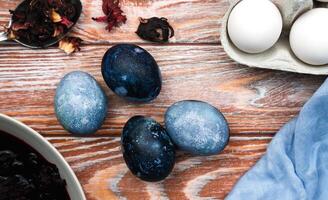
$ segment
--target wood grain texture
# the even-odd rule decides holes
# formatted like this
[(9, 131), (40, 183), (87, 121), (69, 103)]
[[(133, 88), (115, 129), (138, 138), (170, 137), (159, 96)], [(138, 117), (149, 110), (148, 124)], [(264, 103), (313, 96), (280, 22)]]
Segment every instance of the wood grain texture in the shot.
[(144, 46), (157, 60), (163, 74), (163, 88), (161, 93), (155, 101), (147, 104), (136, 104), (127, 102), (114, 95), (105, 84), (102, 78), (100, 70), (100, 64), (103, 54), (111, 46), (105, 45), (82, 46), (82, 51), (74, 55), (75, 60), (57, 49), (39, 50), (25, 50), (22, 55), (22, 47), (16, 46), (9, 46), (5, 48), (0, 48), (0, 112), (15, 117), (45, 135), (64, 135), (68, 133), (59, 125), (54, 114), (53, 101), (56, 85), (66, 73), (76, 70), (82, 70), (90, 73), (98, 80), (106, 92), (109, 99), (109, 110), (107, 119), (103, 127), (98, 133), (112, 136), (119, 135), (125, 122), (134, 115), (144, 115), (153, 117), (162, 122), (166, 108), (177, 101), (187, 99), (195, 99), (209, 102), (219, 108), (226, 116), (233, 134), (273, 134), (285, 123), (298, 113), (299, 109), (323, 81), (323, 77), (317, 77), (267, 70), (253, 69), (238, 65), (228, 58), (221, 47), (217, 45), (159, 46)]
[[(87, 43), (108, 43), (125, 42), (144, 43), (135, 33), (139, 24), (138, 17), (149, 18), (154, 16), (167, 18), (176, 31), (175, 37), (169, 40), (174, 43), (219, 43), (219, 30), (221, 22), (220, 20), (223, 16), (229, 5), (228, 0), (121, 0), (122, 9), (127, 16), (127, 23), (109, 33), (105, 29), (106, 24), (94, 22), (91, 18), (103, 15), (101, 7), (102, 5), (102, 0), (81, 0), (83, 7), (83, 12), (79, 21), (73, 31), (72, 35), (81, 37)], [(7, 24), (10, 17), (8, 10), (16, 7), (20, 0), (0, 0), (0, 24)]]
[[(110, 33), (104, 30), (104, 25), (92, 21), (91, 17), (101, 15), (101, 0), (82, 0), (84, 8), (81, 18), (72, 34), (85, 40), (82, 51), (71, 56), (67, 56), (55, 47), (45, 50), (31, 50), (12, 44), (0, 44), (0, 112), (13, 117), (25, 123), (46, 137), (61, 152), (77, 174), (90, 200), (133, 199), (223, 199), (228, 193), (237, 179), (255, 163), (265, 151), (268, 143), (281, 126), (293, 118), (308, 99), (324, 80), (324, 76), (313, 76), (259, 69), (254, 69), (239, 65), (228, 58), (220, 45), (220, 36), (219, 31), (222, 17), (228, 8), (230, 0), (121, 0), (122, 7), (128, 17), (128, 23)], [(195, 157), (179, 152), (173, 173), (165, 181), (158, 183), (145, 183), (135, 178), (128, 170), (123, 161), (120, 149), (119, 136), (124, 123), (134, 115), (144, 115), (152, 117), (163, 123), (164, 111), (175, 101), (190, 99), (207, 101), (217, 107), (225, 114), (231, 128), (231, 139), (228, 147), (219, 155), (207, 157)], [(124, 101), (113, 94), (104, 83), (100, 71), (100, 63), (103, 55), (111, 44), (120, 42), (139, 43), (155, 57), (161, 69), (163, 77), (163, 88), (160, 95), (155, 101), (145, 104), (135, 104)], [(83, 70), (93, 75), (100, 83), (109, 99), (109, 107), (108, 116), (103, 127), (94, 136), (85, 138), (72, 137), (59, 125), (54, 114), (53, 101), (56, 85), (65, 74), (75, 70)], [(169, 44), (161, 46), (142, 41), (133, 32), (137, 29), (139, 16), (145, 17), (160, 16), (169, 18), (176, 31), (176, 35)], [(13, 9), (21, 0), (0, 0), (0, 24), (5, 24), (9, 19), (8, 9)]]
[[(82, 51), (72, 56), (67, 56), (59, 50), (54, 48), (43, 50), (29, 50), (17, 45), (5, 46), (0, 46), (0, 112), (16, 118), (22, 121), (47, 137), (61, 152), (77, 174), (90, 200), (123, 199), (193, 199), (210, 198), (223, 199), (240, 176), (251, 167), (264, 152), (267, 144), (276, 131), (285, 123), (298, 113), (301, 107), (323, 81), (324, 77), (303, 75), (276, 71), (253, 69), (239, 65), (228, 58), (220, 45), (170, 45), (164, 46), (142, 45), (152, 53), (159, 64), (163, 75), (163, 89), (159, 97), (153, 102), (146, 104), (135, 104), (126, 102), (115, 96), (106, 86), (100, 74), (100, 61), (103, 54), (110, 46), (98, 44), (82, 46)], [(220, 155), (208, 157), (193, 157), (189, 155), (179, 154), (177, 164), (171, 176), (162, 183), (145, 183), (135, 178), (127, 169), (120, 154), (119, 137), (122, 127), (127, 120), (134, 115), (145, 115), (153, 117), (162, 122), (164, 113), (167, 107), (173, 103), (184, 99), (196, 99), (209, 102), (222, 110), (230, 125), (232, 138), (228, 148)], [(53, 109), (53, 99), (56, 85), (64, 74), (74, 70), (81, 70), (89, 72), (98, 80), (106, 92), (109, 99), (109, 107), (108, 116), (102, 129), (92, 138), (71, 138), (68, 134), (57, 122)]]
[(244, 173), (248, 168), (248, 166), (253, 165), (256, 161), (265, 151), (267, 144), (271, 137), (236, 137), (232, 136), (229, 145), (222, 154), (216, 156), (202, 157), (194, 157), (180, 152), (177, 157), (177, 162), (171, 175), (164, 181), (157, 183), (146, 183), (135, 178), (127, 168), (124, 163), (120, 150), (120, 145), (119, 138), (115, 137), (100, 137), (84, 138), (62, 137), (51, 137), (47, 138), (65, 157), (77, 174), (87, 194), (88, 199), (93, 200), (132, 199), (180, 199), (178, 200), (208, 198), (223, 199), (240, 175)]

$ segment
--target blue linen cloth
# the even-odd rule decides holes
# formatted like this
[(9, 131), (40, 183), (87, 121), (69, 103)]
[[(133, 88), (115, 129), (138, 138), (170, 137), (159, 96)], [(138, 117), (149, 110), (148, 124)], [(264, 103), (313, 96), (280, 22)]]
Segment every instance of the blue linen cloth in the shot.
[(328, 200), (328, 79), (305, 105), (298, 116), (285, 125), (276, 135), (268, 147), (266, 154), (260, 160), (257, 164), (240, 179), (231, 192), (226, 198), (226, 200)]

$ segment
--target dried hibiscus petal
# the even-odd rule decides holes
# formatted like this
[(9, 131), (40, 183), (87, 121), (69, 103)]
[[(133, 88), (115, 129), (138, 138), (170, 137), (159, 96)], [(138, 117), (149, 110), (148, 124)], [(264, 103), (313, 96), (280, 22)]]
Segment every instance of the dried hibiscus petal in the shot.
[(68, 28), (73, 25), (73, 22), (68, 19), (69, 18), (63, 17), (60, 23), (64, 25)]
[(116, 26), (116, 27), (126, 22), (127, 19), (125, 15), (123, 15), (123, 11), (121, 9), (119, 5), (119, 0), (103, 0), (102, 9), (105, 16), (100, 17), (92, 18), (93, 20), (99, 22), (103, 22), (107, 23), (106, 29), (110, 32), (112, 29), (112, 28)]
[(151, 17), (153, 18), (147, 19), (140, 18), (140, 24), (137, 31), (136, 32), (139, 37), (145, 40), (151, 41), (154, 42), (167, 42), (170, 38), (174, 36), (174, 30), (170, 24), (169, 24), (167, 19), (165, 18)]
[(56, 37), (62, 34), (63, 34), (64, 30), (64, 27), (62, 26), (56, 26), (55, 25), (54, 30), (52, 37)]
[(57, 12), (56, 13), (55, 9), (51, 9), (50, 12), (50, 18), (52, 22), (57, 23), (62, 21), (62, 19), (61, 15)]
[(66, 37), (60, 41), (59, 44), (59, 48), (65, 51), (68, 55), (76, 51), (80, 51), (80, 46), (82, 42), (82, 39), (81, 39), (77, 37)]
[(51, 9), (50, 14), (50, 18), (52, 22), (56, 23), (60, 23), (64, 25), (68, 28), (73, 25), (73, 22), (68, 19), (68, 18), (64, 16), (62, 17), (59, 13), (54, 10), (56, 9)]
[(17, 38), (16, 37), (16, 36), (12, 30), (11, 29), (8, 33), (7, 37), (9, 37), (7, 38), (12, 40)]
[(11, 27), (12, 31), (23, 30), (25, 30), (29, 28), (29, 24), (28, 23), (14, 22)]

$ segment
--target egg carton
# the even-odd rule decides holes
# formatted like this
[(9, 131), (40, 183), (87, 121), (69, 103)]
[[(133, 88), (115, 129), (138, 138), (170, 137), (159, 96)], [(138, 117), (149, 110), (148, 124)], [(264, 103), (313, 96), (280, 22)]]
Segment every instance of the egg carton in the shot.
[(313, 1), (305, 0), (273, 0), (273, 2), (279, 9), (282, 15), (284, 24), (283, 32), (278, 40), (274, 46), (264, 52), (256, 54), (252, 54), (246, 53), (240, 50), (233, 44), (228, 35), (227, 28), (228, 19), (231, 12), (235, 5), (237, 5), (241, 0), (230, 0), (231, 5), (229, 9), (225, 15), (223, 19), (221, 33), (221, 43), (228, 56), (237, 62), (241, 64), (253, 67), (269, 69), (286, 71), (306, 74), (321, 75), (328, 75), (328, 64), (319, 66), (311, 65), (305, 63), (298, 59), (294, 54), (291, 49), (289, 42), (289, 31), (293, 22), (302, 14), (307, 11), (315, 7), (327, 7), (327, 4), (323, 3), (319, 3), (313, 6)]

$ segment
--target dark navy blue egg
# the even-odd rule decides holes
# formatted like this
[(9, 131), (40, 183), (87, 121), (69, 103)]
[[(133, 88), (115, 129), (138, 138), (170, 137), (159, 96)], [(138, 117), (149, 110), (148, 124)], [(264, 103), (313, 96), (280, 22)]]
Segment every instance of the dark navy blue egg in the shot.
[(111, 90), (116, 94), (128, 100), (133, 101), (142, 102), (146, 102), (150, 101), (154, 99), (159, 95), (161, 88), (162, 83), (160, 70), (156, 62), (152, 56), (147, 51), (140, 47), (135, 45), (129, 44), (119, 44), (109, 49), (105, 54), (102, 61), (102, 74), (105, 81)]
[(70, 132), (75, 134), (79, 134), (83, 135), (87, 134), (91, 134), (97, 131), (102, 125), (106, 116), (107, 110), (107, 99), (102, 89), (97, 82), (92, 76), (87, 73), (79, 71), (75, 71), (68, 74), (61, 80), (57, 88), (55, 97), (54, 101), (55, 105), (55, 110), (57, 118), (64, 128)]
[(192, 101), (188, 100), (184, 101), (178, 102), (169, 107), (165, 115), (165, 124), (167, 131), (173, 142), (179, 149), (198, 155), (213, 155), (222, 151), (228, 143), (229, 137), (229, 127), (225, 118), (219, 110), (207, 103), (199, 101)]
[(141, 116), (134, 116), (125, 125), (123, 131), (121, 140), (124, 159), (128, 167), (134, 175), (145, 181), (161, 181), (167, 177), (173, 169), (175, 161), (175, 151), (174, 146), (169, 137), (165, 129), (157, 122), (153, 119)]

